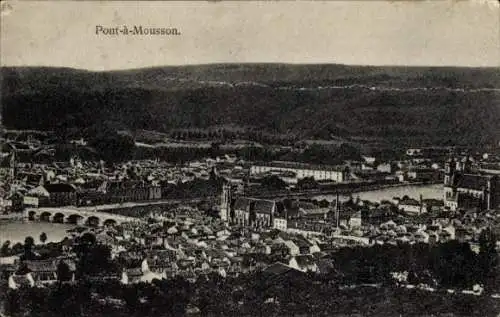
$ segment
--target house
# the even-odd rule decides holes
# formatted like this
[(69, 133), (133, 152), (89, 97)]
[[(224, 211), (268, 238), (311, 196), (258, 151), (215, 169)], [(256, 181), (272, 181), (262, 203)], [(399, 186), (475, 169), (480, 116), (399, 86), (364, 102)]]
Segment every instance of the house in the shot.
[(377, 208), (369, 211), (367, 210), (366, 212), (362, 212), (362, 223), (367, 223), (373, 225), (379, 225), (390, 220), (395, 218), (397, 216), (391, 206), (381, 206)]
[(454, 240), (455, 236), (454, 227), (453, 229), (449, 228), (446, 228), (444, 229), (438, 233), (439, 237), (439, 242), (444, 243), (442, 242), (447, 242), (451, 240)]
[(288, 246), (281, 242), (282, 243), (273, 243), (271, 246), (270, 254), (275, 257), (283, 258), (283, 259), (289, 256), (290, 255)]
[(172, 268), (172, 264), (177, 260), (177, 250), (168, 249), (166, 250), (153, 250), (147, 251), (146, 258), (147, 266), (151, 272), (158, 273), (160, 274), (165, 272)]
[(129, 180), (125, 181), (114, 181), (107, 183), (105, 191), (109, 195), (112, 202), (126, 202), (141, 201), (154, 200), (161, 199), (162, 195), (162, 190), (161, 186), (157, 185), (152, 185), (147, 183), (143, 181), (132, 181)]
[(21, 172), (23, 173), (18, 173), (16, 177), (17, 179), (22, 181), (25, 185), (33, 187), (36, 187), (44, 185), (44, 176), (41, 174), (35, 173), (31, 173)]
[(381, 163), (377, 165), (377, 171), (383, 173), (392, 173), (393, 169), (393, 167), (391, 163)]
[(300, 254), (300, 250), (298, 245), (291, 240), (286, 240), (282, 243), (288, 248), (288, 253), (293, 256), (298, 255)]
[(402, 211), (408, 214), (413, 215), (417, 215), (421, 213), (422, 211), (422, 206), (420, 202), (414, 199), (408, 198), (409, 199), (404, 199), (399, 201), (398, 208)]
[(314, 240), (310, 240), (300, 235), (293, 239), (295, 243), (299, 248), (300, 255), (301, 254), (312, 254), (320, 252), (320, 250), (317, 244)]
[(429, 234), (421, 230), (419, 230), (413, 234), (414, 239), (416, 242), (423, 243), (429, 243)]
[(275, 217), (273, 221), (273, 228), (276, 229), (284, 231), (286, 231), (287, 227), (287, 219), (284, 217)]
[(395, 175), (396, 175), (396, 179), (400, 182), (405, 182), (407, 179), (407, 175), (406, 171), (402, 171), (400, 170), (398, 171), (397, 171)]
[(318, 269), (316, 264), (312, 255), (296, 255), (291, 258), (289, 262), (289, 266), (300, 271), (305, 272), (316, 272)]
[(63, 259), (33, 260), (20, 262), (17, 267), (14, 267), (14, 270), (9, 272), (10, 273), (9, 282), (9, 287), (16, 288), (20, 286), (20, 284), (27, 284), (31, 286), (52, 284), (58, 281), (58, 266), (61, 262), (67, 265), (70, 274), (69, 279), (74, 281), (74, 275), (76, 271), (76, 266), (74, 261), (68, 258)]
[(45, 184), (44, 186), (45, 190), (49, 193), (49, 199), (45, 206), (52, 206), (52, 207), (73, 205), (76, 206), (77, 202), (77, 191), (76, 187), (72, 184), (60, 183), (53, 184)]
[(438, 212), (442, 211), (444, 207), (444, 203), (442, 200), (432, 199), (423, 199), (422, 202), (422, 208), (423, 212)]
[(406, 154), (408, 156), (412, 157), (417, 156), (421, 156), (422, 154), (422, 149), (418, 148), (409, 148), (411, 149), (407, 149)]
[(372, 165), (376, 162), (376, 158), (372, 156), (362, 156), (363, 160), (368, 164)]
[(23, 206), (26, 207), (37, 207), (40, 205), (48, 205), (48, 203), (50, 199), (50, 194), (44, 186), (39, 186), (29, 190), (23, 198)]
[(281, 262), (276, 262), (274, 263), (266, 266), (262, 271), (265, 277), (269, 279), (278, 278), (282, 278), (287, 276), (291, 277), (295, 277), (304, 276), (304, 272)]
[(126, 268), (122, 271), (121, 282), (123, 284), (132, 284), (144, 282), (149, 283), (156, 279), (166, 279), (166, 272), (158, 273), (151, 271), (147, 259), (144, 259), (139, 266), (132, 267)]
[(15, 177), (16, 160), (15, 156), (15, 152), (11, 152), (10, 154), (6, 153), (0, 153), (0, 176), (5, 177), (12, 179)]
[(348, 223), (350, 228), (361, 228), (362, 224), (362, 218), (361, 211), (356, 211), (358, 212), (353, 213), (349, 219), (349, 221)]
[(349, 173), (348, 169), (344, 167), (317, 165), (293, 162), (277, 161), (267, 163), (261, 163), (251, 166), (250, 173), (251, 176), (262, 174), (273, 171), (284, 172), (293, 172), (296, 176), (297, 180), (309, 177), (313, 177), (316, 180), (329, 180), (337, 182), (343, 182), (349, 179)]
[(35, 282), (31, 273), (29, 272), (25, 274), (14, 274), (8, 277), (8, 287), (11, 289), (17, 289), (23, 287), (33, 287), (35, 286)]
[(251, 210), (251, 215), (255, 215), (254, 221), (252, 225), (259, 228), (267, 228), (273, 226), (273, 218), (276, 208), (276, 202), (272, 200), (262, 200), (258, 199), (260, 200), (256, 200), (253, 206), (253, 210)]
[(310, 250), (311, 245), (309, 242), (304, 239), (298, 238), (294, 238), (293, 241), (298, 247), (299, 249), (299, 254), (310, 254), (311, 248)]
[(329, 212), (330, 212), (330, 208), (321, 208), (318, 206), (314, 204), (309, 202), (300, 201), (297, 203), (298, 211), (298, 212), (296, 216), (300, 218), (306, 218), (312, 220), (322, 220), (326, 219)]
[(295, 268), (290, 267), (290, 266), (280, 262), (276, 262), (274, 263), (269, 265), (262, 271), (265, 273), (273, 275), (280, 274), (284, 274)]
[(436, 180), (439, 175), (436, 171), (436, 170), (432, 168), (416, 167), (412, 167), (407, 173), (408, 180), (409, 179), (413, 181), (423, 181), (423, 182)]
[(474, 237), (474, 234), (473, 230), (464, 228), (456, 228), (455, 231), (455, 235), (456, 239), (460, 242), (465, 242), (472, 241)]

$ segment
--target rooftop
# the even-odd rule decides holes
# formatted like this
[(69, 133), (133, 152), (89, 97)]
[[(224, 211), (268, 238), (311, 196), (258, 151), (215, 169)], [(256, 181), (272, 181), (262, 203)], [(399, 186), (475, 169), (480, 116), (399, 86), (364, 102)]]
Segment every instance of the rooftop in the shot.
[(302, 169), (314, 170), (337, 171), (342, 171), (347, 167), (343, 166), (320, 165), (312, 164), (295, 162), (285, 161), (274, 161), (272, 162), (261, 162), (253, 164), (256, 166), (267, 166), (279, 168)]

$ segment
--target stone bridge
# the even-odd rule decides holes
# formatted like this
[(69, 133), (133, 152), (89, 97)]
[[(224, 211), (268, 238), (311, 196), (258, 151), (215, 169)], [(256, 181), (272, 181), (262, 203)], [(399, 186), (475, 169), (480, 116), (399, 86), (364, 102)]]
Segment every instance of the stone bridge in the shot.
[(58, 223), (68, 223), (80, 225), (99, 226), (114, 225), (126, 222), (141, 222), (142, 220), (138, 218), (124, 216), (100, 211), (83, 210), (75, 207), (64, 207), (62, 208), (26, 208), (23, 212), (24, 218), (34, 221), (37, 220)]

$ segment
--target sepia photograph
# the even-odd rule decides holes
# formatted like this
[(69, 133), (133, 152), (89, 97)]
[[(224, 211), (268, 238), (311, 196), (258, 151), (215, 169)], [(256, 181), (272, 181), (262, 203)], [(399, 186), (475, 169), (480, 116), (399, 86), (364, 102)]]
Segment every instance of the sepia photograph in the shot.
[(35, 1), (5, 0), (0, 3), (0, 317), (167, 317), (171, 316), (298, 317), (407, 317), (500, 317), (500, 0), (224, 1)]

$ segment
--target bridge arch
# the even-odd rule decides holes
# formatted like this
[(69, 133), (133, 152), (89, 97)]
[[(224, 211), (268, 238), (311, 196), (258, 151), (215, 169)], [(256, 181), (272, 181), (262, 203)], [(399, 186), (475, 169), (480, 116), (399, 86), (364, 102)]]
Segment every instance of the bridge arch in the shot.
[(117, 221), (114, 219), (109, 218), (111, 219), (106, 219), (103, 223), (104, 226), (113, 226), (117, 225)]
[(50, 222), (51, 213), (47, 211), (40, 213), (40, 219), (41, 221), (45, 221)]
[(31, 210), (31, 211), (28, 212), (28, 220), (32, 221), (36, 220), (36, 213), (37, 215), (36, 211)]
[(64, 219), (65, 217), (63, 213), (56, 213), (53, 217), (53, 222), (56, 223), (64, 223)]
[(100, 222), (100, 218), (96, 216), (90, 216), (89, 218), (88, 216), (87, 222), (86, 220), (87, 225), (95, 227), (99, 226)]
[(73, 224), (81, 224), (83, 222), (84, 218), (84, 217), (78, 214), (72, 214), (67, 217), (67, 222)]

